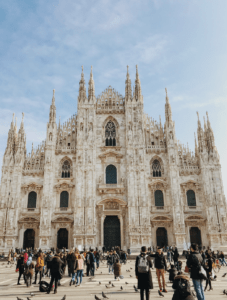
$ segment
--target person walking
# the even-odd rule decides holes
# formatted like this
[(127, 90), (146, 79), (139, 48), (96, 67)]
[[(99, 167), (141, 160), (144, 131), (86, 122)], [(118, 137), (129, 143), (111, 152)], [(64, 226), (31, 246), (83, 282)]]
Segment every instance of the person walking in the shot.
[(70, 286), (75, 284), (76, 272), (76, 263), (77, 257), (76, 252), (72, 253), (71, 252), (70, 263), (68, 265), (69, 270), (68, 270), (69, 272), (72, 276), (72, 278), (69, 285), (70, 285)]
[(212, 262), (210, 254), (207, 254), (207, 261), (205, 265), (205, 268), (207, 275), (206, 285), (204, 291), (205, 292), (208, 286), (209, 283), (209, 290), (207, 291), (213, 290), (211, 283), (212, 269)]
[(226, 263), (225, 258), (223, 251), (222, 253), (221, 251), (219, 261), (220, 261), (222, 266), (224, 266), (224, 264), (227, 265), (227, 261)]
[(84, 260), (81, 254), (79, 254), (77, 259), (76, 262), (75, 269), (76, 267), (77, 277), (77, 282), (76, 286), (80, 286), (82, 283), (83, 274), (84, 264)]
[(138, 289), (140, 289), (140, 300), (144, 300), (144, 291), (146, 295), (146, 300), (149, 300), (149, 290), (154, 288), (153, 287), (152, 274), (151, 275), (152, 262), (150, 258), (147, 254), (147, 250), (145, 246), (144, 245), (141, 249), (141, 253), (136, 259), (135, 267), (135, 271), (136, 277), (138, 281)]
[(18, 281), (17, 285), (21, 285), (20, 283), (20, 279), (23, 274), (24, 280), (25, 283), (24, 268), (24, 259), (23, 255), (24, 254), (20, 255), (19, 259), (18, 259), (16, 267), (16, 272), (18, 269), (19, 273)]
[[(151, 254), (150, 257), (154, 257), (155, 259), (155, 263), (156, 273), (158, 278), (159, 290), (160, 292), (164, 292), (167, 293), (165, 279), (165, 273), (167, 269), (167, 266), (165, 258), (161, 247), (157, 247), (157, 251), (155, 254)], [(161, 277), (162, 279), (162, 285), (161, 282)]]
[(64, 264), (62, 260), (61, 261), (60, 256), (59, 254), (55, 254), (55, 255), (52, 259), (50, 268), (51, 278), (48, 291), (47, 290), (47, 294), (49, 294), (53, 285), (54, 281), (55, 282), (55, 286), (54, 293), (55, 295), (57, 293), (58, 281), (59, 280), (62, 278), (62, 267)]
[(117, 259), (114, 264), (114, 276), (115, 280), (120, 280), (120, 278), (119, 278), (121, 275), (121, 265), (118, 259)]
[(190, 277), (191, 277), (193, 282), (194, 288), (196, 292), (198, 300), (205, 300), (205, 298), (203, 288), (203, 281), (200, 277), (199, 270), (200, 272), (202, 262), (203, 260), (201, 255), (198, 250), (198, 245), (193, 243), (191, 246), (190, 250), (191, 252), (189, 255), (186, 263), (188, 268), (190, 269)]

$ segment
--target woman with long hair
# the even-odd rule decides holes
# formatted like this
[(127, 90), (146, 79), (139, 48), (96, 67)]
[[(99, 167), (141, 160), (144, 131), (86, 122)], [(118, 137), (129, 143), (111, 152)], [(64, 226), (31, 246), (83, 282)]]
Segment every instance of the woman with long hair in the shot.
[(205, 292), (208, 286), (209, 283), (209, 290), (207, 291), (213, 290), (211, 283), (212, 269), (212, 260), (210, 254), (207, 254), (207, 261), (205, 265), (205, 268), (207, 275), (206, 285), (204, 290)]

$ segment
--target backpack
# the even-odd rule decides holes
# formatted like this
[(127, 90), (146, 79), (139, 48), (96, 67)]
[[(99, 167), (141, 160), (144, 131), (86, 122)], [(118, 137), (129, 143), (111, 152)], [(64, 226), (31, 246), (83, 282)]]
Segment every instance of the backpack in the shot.
[(185, 280), (182, 281), (180, 278), (178, 285), (178, 290), (179, 294), (181, 297), (183, 299), (190, 295), (191, 295), (190, 287), (190, 283), (189, 282), (185, 282)]
[(148, 263), (147, 256), (140, 256), (138, 262), (138, 273), (148, 273), (149, 269), (149, 265)]
[(87, 264), (90, 264), (90, 253), (87, 253), (86, 260), (87, 260)]
[(47, 292), (49, 289), (49, 284), (45, 281), (40, 281), (39, 287), (39, 291), (42, 292)]

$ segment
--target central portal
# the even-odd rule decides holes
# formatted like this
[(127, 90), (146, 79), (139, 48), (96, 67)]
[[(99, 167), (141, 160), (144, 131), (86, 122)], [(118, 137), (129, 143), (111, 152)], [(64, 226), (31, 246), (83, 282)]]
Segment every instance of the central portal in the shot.
[(58, 249), (62, 249), (64, 248), (68, 249), (68, 232), (66, 228), (63, 228), (59, 229), (59, 230), (57, 234), (57, 247)]
[(120, 225), (120, 222), (117, 216), (106, 216), (104, 223), (104, 245), (108, 251), (112, 249), (110, 248), (117, 246), (121, 247)]

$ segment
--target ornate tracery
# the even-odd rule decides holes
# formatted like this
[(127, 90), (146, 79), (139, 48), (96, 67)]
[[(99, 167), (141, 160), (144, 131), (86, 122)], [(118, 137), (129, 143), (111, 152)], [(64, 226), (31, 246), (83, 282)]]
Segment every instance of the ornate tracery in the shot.
[(116, 131), (115, 124), (111, 121), (110, 121), (106, 124), (105, 129), (105, 142), (106, 140), (105, 145), (108, 146), (116, 146)]
[(159, 161), (160, 160), (155, 159), (152, 164), (152, 169), (153, 177), (161, 177), (162, 175), (162, 170), (161, 165)]
[(70, 171), (71, 173), (70, 166), (70, 162), (67, 160), (66, 159), (62, 165), (62, 173), (61, 177), (64, 178), (69, 178), (70, 176)]

